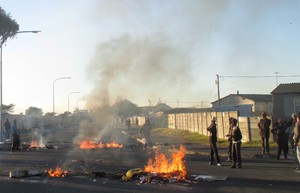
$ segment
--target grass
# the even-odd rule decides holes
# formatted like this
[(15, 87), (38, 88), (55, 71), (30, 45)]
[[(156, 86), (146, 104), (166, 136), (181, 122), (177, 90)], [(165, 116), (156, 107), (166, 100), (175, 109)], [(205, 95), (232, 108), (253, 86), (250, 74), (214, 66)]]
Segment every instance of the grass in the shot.
[[(198, 143), (204, 145), (209, 145), (208, 136), (203, 135), (196, 133), (191, 132), (186, 130), (178, 130), (166, 128), (157, 128), (152, 130), (152, 134), (164, 137), (172, 138), (176, 139), (180, 138), (181, 139), (187, 143)], [(243, 143), (243, 147), (255, 147), (259, 148), (261, 145), (261, 141), (253, 141), (249, 142), (245, 142)], [(225, 139), (220, 139), (219, 137), (218, 142), (218, 146), (221, 147), (227, 147), (228, 145), (228, 141)], [(277, 147), (276, 143), (272, 142), (270, 142), (270, 147)]]

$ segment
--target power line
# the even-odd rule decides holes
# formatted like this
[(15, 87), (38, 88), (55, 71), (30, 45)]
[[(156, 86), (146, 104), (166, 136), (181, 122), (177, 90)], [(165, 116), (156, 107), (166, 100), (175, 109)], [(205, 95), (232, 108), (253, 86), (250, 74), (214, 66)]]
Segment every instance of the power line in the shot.
[(220, 78), (274, 78), (275, 76), (276, 80), (276, 86), (278, 86), (278, 78), (284, 78), (288, 77), (289, 78), (296, 77), (300, 77), (300, 75), (278, 75), (278, 72), (275, 72), (275, 75), (266, 75), (262, 76), (256, 75), (248, 76), (250, 75), (246, 76), (241, 76), (237, 75), (231, 76), (222, 76), (217, 74), (217, 79), (215, 83), (217, 84), (218, 90), (218, 97), (219, 107), (220, 105)]

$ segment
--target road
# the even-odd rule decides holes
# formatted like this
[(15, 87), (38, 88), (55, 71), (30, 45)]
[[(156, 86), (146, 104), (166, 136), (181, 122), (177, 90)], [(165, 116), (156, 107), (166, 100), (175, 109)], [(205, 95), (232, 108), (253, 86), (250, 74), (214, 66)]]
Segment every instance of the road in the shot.
[[(165, 193), (188, 192), (206, 192), (257, 193), (279, 193), (283, 192), (300, 193), (300, 171), (295, 168), (299, 166), (292, 160), (276, 160), (274, 155), (269, 158), (263, 158), (258, 154), (260, 150), (253, 148), (242, 148), (243, 169), (229, 169), (231, 163), (223, 162), (223, 166), (219, 167), (215, 165), (209, 166), (208, 147), (197, 144), (184, 144), (187, 150), (185, 161), (187, 172), (187, 180), (193, 180), (197, 176), (201, 175), (203, 180), (174, 183), (156, 183), (142, 184), (137, 180), (129, 181), (125, 182), (118, 179), (113, 179), (106, 177), (98, 177), (87, 175), (83, 172), (96, 171), (104, 171), (107, 173), (121, 173), (133, 168), (143, 168), (147, 161), (153, 154), (138, 147), (128, 147), (119, 149), (80, 150), (71, 137), (76, 135), (76, 130), (58, 129), (50, 132), (55, 136), (52, 144), (58, 148), (51, 149), (30, 151), (24, 150), (21, 152), (10, 152), (6, 150), (0, 151), (0, 192), (6, 193), (49, 193), (53, 192), (58, 193), (84, 192), (88, 193), (101, 192), (117, 192), (121, 193), (134, 192), (143, 192), (148, 193), (159, 192)], [(17, 170), (28, 170), (32, 169), (45, 170), (56, 167), (58, 165), (70, 171), (70, 175), (64, 178), (52, 178), (46, 175), (20, 178), (9, 178), (9, 172)], [(168, 139), (156, 137), (154, 141), (158, 144), (165, 144)], [(222, 160), (225, 160), (226, 149), (219, 149)], [(167, 146), (159, 146), (164, 151), (172, 149), (169, 141)], [(277, 149), (271, 149), (271, 153), (275, 153)]]

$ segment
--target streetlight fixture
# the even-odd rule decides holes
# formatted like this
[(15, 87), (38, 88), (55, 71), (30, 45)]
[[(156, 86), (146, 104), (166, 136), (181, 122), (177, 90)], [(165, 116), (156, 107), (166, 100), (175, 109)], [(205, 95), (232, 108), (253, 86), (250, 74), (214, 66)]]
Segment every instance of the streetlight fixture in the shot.
[(6, 41), (7, 39), (16, 35), (16, 34), (23, 33), (38, 33), (42, 32), (38, 30), (33, 30), (31, 31), (17, 31), (17, 32), (7, 36), (3, 38), (1, 42), (0, 43), (0, 77), (1, 75), (0, 80), (0, 125), (1, 139), (2, 141), (2, 136), (3, 132), (2, 127), (3, 124), (1, 123), (3, 122), (2, 119), (2, 110), (3, 112), (2, 106), (3, 100), (2, 83), (3, 85), (2, 76), (3, 78), (2, 73), (2, 53), (3, 45)]
[(68, 98), (68, 112), (70, 112), (70, 97), (72, 94), (76, 94), (81, 92), (76, 91), (78, 92), (73, 92), (69, 93)]
[(71, 77), (62, 77), (55, 79), (53, 82), (53, 117), (55, 114), (55, 82), (62, 79), (71, 79)]

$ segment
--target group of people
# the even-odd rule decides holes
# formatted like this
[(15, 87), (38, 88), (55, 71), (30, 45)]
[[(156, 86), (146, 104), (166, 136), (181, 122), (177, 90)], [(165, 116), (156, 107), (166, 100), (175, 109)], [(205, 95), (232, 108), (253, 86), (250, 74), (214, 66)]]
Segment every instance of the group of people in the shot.
[[(258, 123), (259, 133), (261, 140), (261, 150), (263, 157), (269, 156), (270, 152), (269, 143), (270, 133), (274, 133), (278, 147), (277, 155), (276, 159), (279, 160), (283, 150), (284, 158), (288, 159), (287, 157), (289, 149), (289, 143), (292, 150), (293, 155), (297, 151), (297, 157), (300, 164), (300, 149), (299, 145), (300, 131), (300, 113), (296, 114), (292, 114), (292, 118), (290, 122), (285, 122), (283, 118), (280, 118), (270, 131), (271, 121), (268, 117), (267, 119), (267, 113), (263, 112), (260, 119)], [(237, 119), (231, 117), (229, 120), (230, 125), (229, 128), (228, 133), (226, 136), (228, 139), (228, 158), (226, 161), (232, 162), (230, 168), (242, 168), (241, 151), (241, 146), (242, 134), (240, 129), (237, 125)], [(212, 118), (210, 126), (206, 129), (209, 133), (210, 153), (210, 160), (209, 165), (214, 165), (214, 158), (216, 158), (217, 164), (218, 166), (222, 166), (218, 153), (217, 144), (217, 130), (216, 119)]]
[(277, 155), (276, 159), (279, 160), (282, 153), (283, 151), (284, 159), (288, 159), (287, 155), (289, 154), (289, 144), (292, 151), (292, 154), (296, 154), (296, 148), (297, 150), (298, 160), (299, 158), (299, 150), (298, 148), (300, 128), (300, 116), (299, 112), (298, 114), (293, 113), (291, 117), (291, 120), (287, 122), (281, 117), (278, 120), (274, 125), (272, 129), (270, 131), (271, 120), (267, 118), (265, 111), (264, 113), (263, 111), (262, 116), (258, 124), (262, 143), (261, 145), (262, 155), (265, 156), (265, 155), (269, 156), (270, 152), (269, 151), (269, 142), (270, 132), (275, 135), (276, 139), (277, 147), (278, 145)]
[[(233, 118), (230, 118), (230, 124), (229, 131), (227, 135), (229, 143), (228, 152), (228, 160), (226, 161), (231, 161), (232, 163), (230, 167), (231, 168), (242, 168), (241, 151), (241, 146), (242, 134), (239, 127), (237, 125), (237, 119)], [(222, 166), (218, 153), (217, 144), (217, 131), (216, 120), (217, 119), (213, 118), (210, 125), (207, 129), (209, 133), (210, 153), (210, 160), (209, 165), (213, 165), (215, 163), (214, 161), (214, 157), (216, 157), (217, 162), (217, 166)]]
[(17, 127), (17, 120), (15, 119), (14, 118), (13, 123), (12, 127), (11, 124), (8, 118), (6, 118), (6, 120), (4, 124), (5, 131), (5, 135), (6, 139), (10, 139), (12, 136), (12, 142), (11, 151), (17, 151), (19, 150), (20, 142), (20, 135), (19, 131)]

